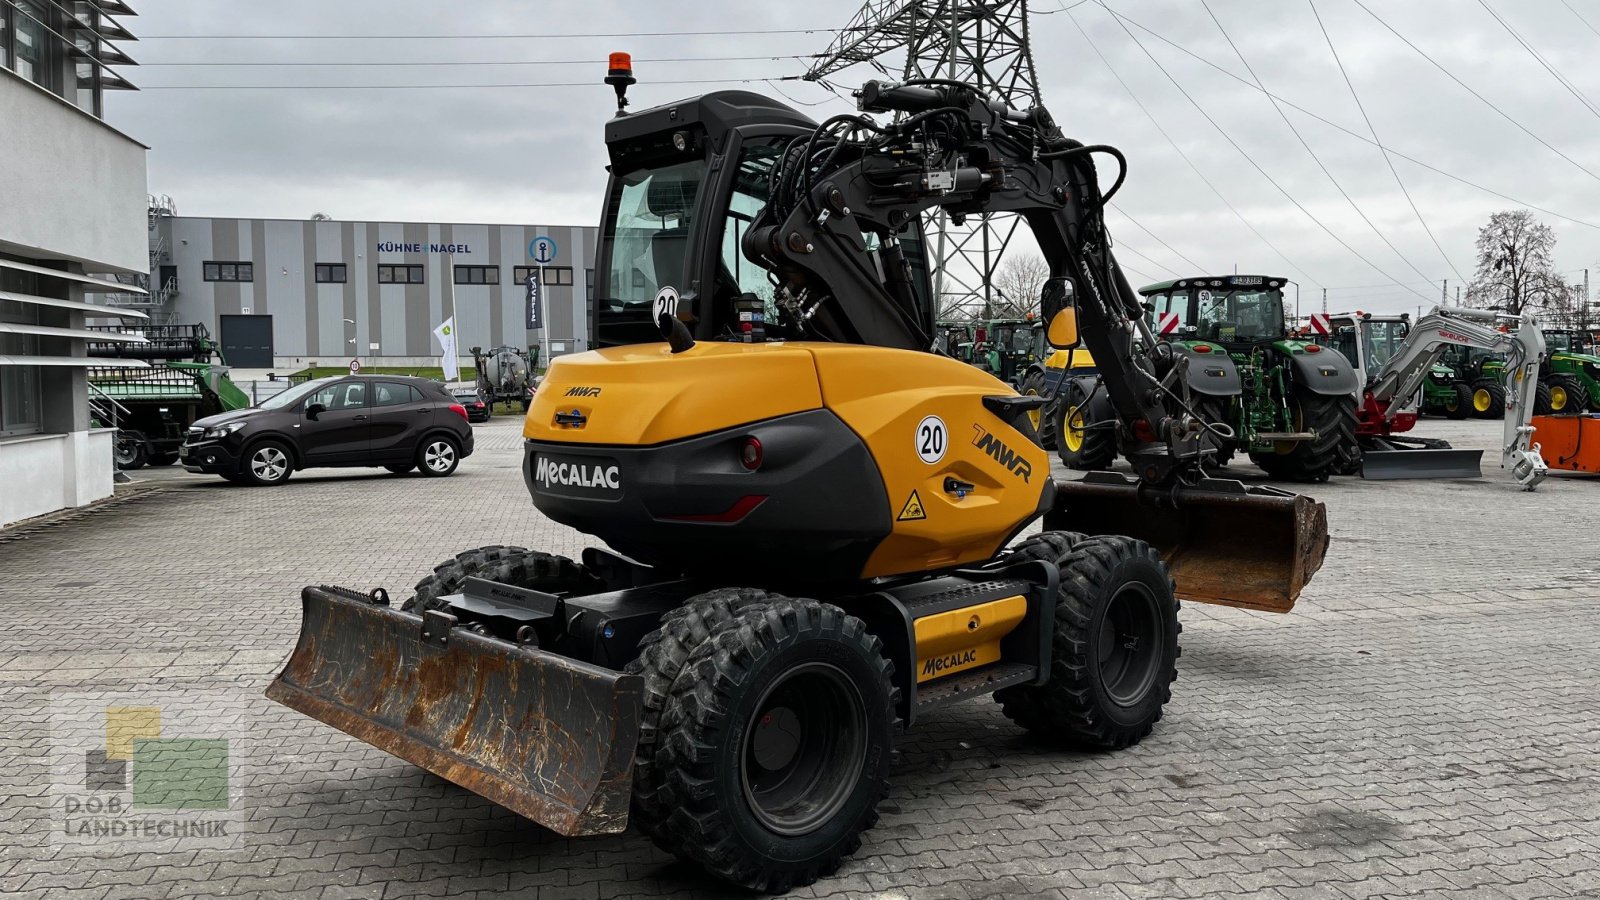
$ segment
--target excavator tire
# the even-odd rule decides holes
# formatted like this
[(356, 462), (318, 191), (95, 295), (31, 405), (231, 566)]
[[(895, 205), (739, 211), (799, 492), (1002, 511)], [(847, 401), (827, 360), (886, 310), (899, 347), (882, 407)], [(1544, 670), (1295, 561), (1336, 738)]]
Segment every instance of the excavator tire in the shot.
[(664, 826), (675, 835), (671, 851), (725, 880), (751, 889), (779, 893), (833, 873), (861, 845), (861, 835), (878, 821), (877, 806), (887, 792), (898, 693), (891, 682), (892, 666), (862, 622), (833, 605), (769, 594), (734, 618), (712, 629), (673, 684), (662, 713), (656, 764), (662, 782), (661, 803), (671, 813)]
[(1175, 679), (1181, 629), (1173, 581), (1159, 554), (1144, 542), (1121, 536), (1093, 536), (1072, 540), (1055, 561), (1060, 569), (1060, 586), (1055, 604), (1050, 678), (1045, 684), (1012, 686), (994, 694), (1006, 716), (1031, 731), (1073, 748), (1105, 751), (1125, 748), (1149, 734), (1160, 719)]
[(400, 609), (418, 613), (442, 607), (441, 598), (461, 591), (468, 577), (476, 577), (495, 582), (554, 593), (577, 595), (595, 592), (601, 588), (600, 582), (581, 565), (567, 558), (519, 547), (494, 545), (463, 552), (436, 567), (433, 573), (418, 582), (414, 596), (403, 603)]
[(1474, 417), (1486, 419), (1503, 419), (1505, 412), (1505, 386), (1492, 380), (1480, 380), (1472, 386), (1472, 408)]
[(1474, 392), (1472, 388), (1463, 382), (1457, 382), (1453, 384), (1454, 397), (1442, 404), (1443, 411), (1448, 418), (1458, 420), (1467, 418), (1472, 413)]
[(1549, 377), (1545, 383), (1549, 393), (1549, 413), (1559, 415), (1567, 415), (1580, 414), (1588, 411), (1591, 399), (1588, 390), (1578, 378), (1567, 374), (1557, 374)]
[(1102, 390), (1090, 399), (1086, 407), (1082, 405), (1086, 398), (1084, 390), (1075, 383), (1063, 387), (1055, 412), (1058, 455), (1064, 465), (1071, 469), (1084, 471), (1106, 469), (1115, 462), (1118, 452), (1114, 415)]
[(641, 640), (640, 655), (625, 668), (628, 673), (644, 677), (644, 704), (635, 759), (631, 820), (664, 849), (675, 853), (678, 834), (664, 827), (672, 811), (662, 800), (662, 774), (657, 764), (663, 713), (672, 687), (690, 657), (709, 637), (712, 631), (728, 623), (749, 606), (767, 600), (770, 596), (761, 590), (739, 588), (722, 588), (702, 594), (664, 614), (659, 627)]
[[(1044, 406), (1027, 414), (1034, 428), (1038, 442), (1044, 450), (1055, 450), (1057, 446), (1059, 422), (1059, 407), (1062, 400), (1057, 396)], [(1037, 396), (1045, 393), (1047, 389), (1046, 374), (1042, 371), (1033, 371), (1024, 378), (1018, 392), (1025, 396)]]
[(1314, 431), (1318, 437), (1308, 441), (1280, 442), (1276, 452), (1251, 452), (1251, 459), (1272, 478), (1300, 482), (1323, 482), (1333, 475), (1345, 472), (1360, 453), (1355, 431), (1357, 417), (1355, 399), (1349, 395), (1319, 395), (1298, 389), (1289, 399), (1295, 410), (1295, 429)]

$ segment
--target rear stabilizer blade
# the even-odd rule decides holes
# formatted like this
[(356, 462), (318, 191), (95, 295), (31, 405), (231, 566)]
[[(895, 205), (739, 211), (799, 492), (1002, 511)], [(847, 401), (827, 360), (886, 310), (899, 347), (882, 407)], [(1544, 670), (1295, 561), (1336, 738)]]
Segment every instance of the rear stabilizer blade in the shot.
[(1091, 472), (1081, 480), (1059, 484), (1054, 506), (1045, 516), (1044, 527), (1092, 534), (1120, 534), (1143, 540), (1162, 554), (1175, 581), (1178, 596), (1187, 600), (1276, 612), (1288, 612), (1325, 557), (1329, 542), (1325, 505), (1310, 498), (1269, 487), (1248, 486), (1234, 480), (1204, 479), (1196, 484), (1157, 488), (1116, 472)]
[(1361, 474), (1365, 480), (1379, 480), (1461, 478), (1476, 478), (1482, 475), (1481, 466), (1482, 450), (1464, 449), (1390, 449), (1390, 450), (1363, 450)]
[(339, 588), (307, 587), (302, 591), (303, 619), (298, 644), (282, 672), (266, 691), (268, 697), (408, 761), (567, 836), (622, 832), (627, 825), (633, 765), (643, 701), (643, 679), (459, 628), (435, 629), (425, 637), (421, 617), (382, 606), (360, 593)]

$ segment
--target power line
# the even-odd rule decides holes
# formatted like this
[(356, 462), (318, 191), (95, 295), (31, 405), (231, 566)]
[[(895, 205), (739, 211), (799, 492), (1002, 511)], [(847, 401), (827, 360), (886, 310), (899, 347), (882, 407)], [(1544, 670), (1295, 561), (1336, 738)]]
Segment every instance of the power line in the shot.
[(1316, 283), (1258, 230), (1221, 192), (1204, 174), (1147, 108), (1101, 51), (1076, 18), (1069, 13), (1069, 18), (1097, 56), (1145, 115), (1184, 161), (1239, 221), (1308, 283)]
[(1130, 253), (1153, 266), (1170, 275), (1177, 277), (1177, 273), (1168, 267), (1160, 263), (1123, 242), (1117, 243), (1117, 250), (1118, 254), (1125, 252)]
[(1109, 204), (1117, 213), (1158, 243), (1190, 266), (1195, 273), (1203, 272), (1204, 268), (1185, 255), (1178, 251), (1164, 240), (1158, 236), (1115, 203)]
[(1352, 0), (1356, 5), (1445, 75), (1512, 124), (1539, 143), (1599, 182), (1600, 176), (1555, 147), (1487, 99), (1456, 76), (1413, 43), (1370, 9), (1359, 0)]
[(1550, 63), (1534, 48), (1503, 18), (1484, 0), (1479, 0), (1480, 4), (1530, 55), (1592, 114), (1600, 116), (1600, 110), (1567, 78)]
[(1205, 0), (1201, 0), (1201, 4), (1262, 92), (1267, 95), (1270, 104), (1291, 132), (1333, 185), (1368, 226), (1406, 265), (1423, 278), (1428, 277), (1390, 241), (1348, 193), (1289, 119), (1277, 102), (1266, 90), (1260, 78)]
[(1261, 91), (1285, 106), (1360, 141), (1385, 150), (1394, 156), (1454, 181), (1515, 204), (1585, 227), (1600, 230), (1600, 224), (1573, 217), (1498, 191), (1437, 167), (1382, 144), (1250, 82), (1231, 71), (1175, 42), (1161, 34), (1115, 10), (1107, 7), (1108, 12), (1178, 51), (1255, 90)]
[(1373, 138), (1379, 145), (1385, 161), (1401, 191), (1418, 220), (1438, 251), (1459, 279), (1463, 278), (1453, 262), (1445, 252), (1412, 198), (1386, 150), (1381, 150), (1382, 142), (1359, 97), (1315, 5), (1315, 0), (1307, 0), (1309, 5), (1345, 83)]
[[(140, 68), (167, 67), (430, 67), (485, 66), (600, 65), (604, 62), (593, 58), (577, 60), (519, 60), (417, 61), (395, 62), (373, 61), (230, 61), (203, 62), (193, 61), (169, 62), (144, 62)], [(714, 57), (635, 58), (634, 63), (671, 63), (800, 60), (801, 56), (722, 56)]]
[(1584, 26), (1598, 37), (1600, 37), (1600, 31), (1590, 24), (1586, 18), (1569, 4), (1566, 0), (1561, 0), (1562, 4), (1576, 17), (1584, 24)]
[(521, 40), (546, 39), (655, 37), (711, 36), (838, 33), (841, 29), (812, 28), (808, 29), (767, 29), (655, 32), (555, 33), (527, 34), (357, 34), (240, 34), (228, 35), (194, 34), (140, 35), (140, 41), (159, 40)]
[[(1343, 239), (1292, 195), (1251, 156), (1194, 98), (1154, 55), (1139, 40), (1127, 27), (1117, 20), (1119, 26), (1178, 91), (1241, 156), (1286, 199), (1303, 214), (1350, 253), (1383, 276), (1395, 280), (1392, 276)], [(1101, 0), (1100, 5), (1105, 8), (1105, 3)]]

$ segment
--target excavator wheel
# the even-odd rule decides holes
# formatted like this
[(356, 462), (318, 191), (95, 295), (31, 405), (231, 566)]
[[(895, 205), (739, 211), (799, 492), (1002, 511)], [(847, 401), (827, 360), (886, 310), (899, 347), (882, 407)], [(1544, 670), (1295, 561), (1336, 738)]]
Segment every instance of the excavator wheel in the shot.
[(440, 598), (461, 591), (469, 577), (554, 593), (577, 595), (595, 592), (601, 588), (600, 582), (581, 565), (567, 558), (519, 547), (494, 545), (463, 552), (436, 567), (433, 573), (418, 582), (414, 596), (403, 603), (400, 609), (418, 613), (442, 607)]
[(1443, 411), (1448, 418), (1458, 420), (1467, 418), (1473, 410), (1474, 390), (1463, 382), (1457, 382), (1452, 385), (1453, 389), (1453, 396), (1442, 404)]
[[(1040, 446), (1047, 450), (1055, 450), (1057, 446), (1059, 422), (1059, 406), (1061, 401), (1059, 397), (1052, 397), (1051, 401), (1044, 406), (1029, 412), (1028, 417), (1034, 429)], [(1027, 375), (1020, 384), (1019, 393), (1025, 396), (1037, 396), (1045, 393), (1047, 386), (1045, 372), (1035, 371)]]
[[(1007, 718), (1044, 737), (1081, 750), (1118, 750), (1137, 742), (1150, 733), (1171, 696), (1170, 685), (1176, 678), (1180, 627), (1173, 580), (1159, 554), (1142, 541), (1120, 536), (1075, 537), (1055, 559), (1060, 571), (1060, 585), (1055, 607), (1050, 678), (1045, 684), (1010, 687), (994, 694)], [(1045, 545), (1056, 540), (1052, 532), (1029, 539)]]
[(1109, 468), (1115, 461), (1118, 453), (1114, 413), (1103, 391), (1098, 392), (1085, 403), (1086, 395), (1082, 387), (1074, 383), (1063, 387), (1055, 412), (1058, 456), (1066, 467), (1076, 470), (1096, 470)]
[(1472, 409), (1474, 417), (1486, 419), (1503, 419), (1505, 412), (1505, 389), (1503, 385), (1491, 380), (1480, 380), (1472, 386)]
[(631, 821), (642, 829), (663, 849), (676, 853), (678, 834), (664, 827), (673, 810), (661, 800), (662, 774), (657, 764), (663, 712), (671, 689), (693, 652), (703, 644), (714, 630), (728, 623), (749, 606), (767, 600), (769, 595), (759, 589), (723, 588), (702, 594), (664, 614), (659, 627), (641, 640), (639, 656), (627, 665), (626, 672), (644, 677), (644, 702), (635, 757)]
[(877, 822), (877, 805), (887, 792), (897, 696), (891, 680), (892, 667), (863, 623), (834, 606), (813, 600), (770, 595), (710, 631), (674, 682), (661, 715), (656, 768), (662, 783), (660, 803), (671, 812), (663, 827), (673, 833), (672, 852), (737, 885), (776, 894), (831, 874), (860, 847), (862, 834)]
[(1346, 472), (1359, 453), (1355, 430), (1357, 418), (1355, 399), (1348, 395), (1319, 395), (1298, 389), (1290, 398), (1295, 431), (1314, 431), (1317, 435), (1313, 440), (1277, 443), (1275, 451), (1251, 452), (1251, 459), (1272, 478), (1300, 482), (1323, 482), (1332, 475)]
[(1581, 414), (1588, 410), (1590, 403), (1589, 392), (1580, 380), (1573, 376), (1565, 374), (1557, 374), (1549, 377), (1544, 384), (1548, 389), (1548, 411), (1552, 414), (1560, 415)]

